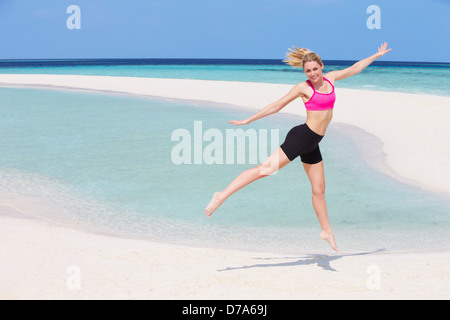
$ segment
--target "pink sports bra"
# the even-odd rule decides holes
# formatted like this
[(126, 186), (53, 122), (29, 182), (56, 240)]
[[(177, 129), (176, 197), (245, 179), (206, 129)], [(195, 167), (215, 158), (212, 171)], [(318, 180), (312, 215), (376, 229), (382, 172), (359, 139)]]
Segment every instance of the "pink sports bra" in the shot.
[(327, 79), (324, 76), (324, 79), (328, 82), (329, 82), (333, 89), (331, 93), (327, 94), (324, 94), (317, 92), (312, 84), (308, 79), (307, 81), (309, 85), (310, 85), (314, 92), (310, 99), (305, 103), (305, 106), (308, 111), (319, 111), (333, 109), (336, 98), (334, 87), (332, 83)]

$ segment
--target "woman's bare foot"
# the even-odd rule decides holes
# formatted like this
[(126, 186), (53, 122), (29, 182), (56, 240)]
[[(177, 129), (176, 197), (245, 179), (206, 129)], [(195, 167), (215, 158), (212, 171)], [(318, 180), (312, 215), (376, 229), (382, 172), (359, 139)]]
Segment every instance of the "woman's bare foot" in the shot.
[(328, 241), (331, 246), (335, 251), (339, 252), (339, 250), (336, 244), (334, 236), (332, 233), (329, 233), (322, 231), (320, 235), (320, 238), (324, 240)]
[(218, 198), (221, 193), (219, 192), (215, 192), (210, 202), (206, 208), (205, 211), (205, 215), (209, 218), (215, 211), (223, 202), (223, 200), (219, 200), (219, 198)]

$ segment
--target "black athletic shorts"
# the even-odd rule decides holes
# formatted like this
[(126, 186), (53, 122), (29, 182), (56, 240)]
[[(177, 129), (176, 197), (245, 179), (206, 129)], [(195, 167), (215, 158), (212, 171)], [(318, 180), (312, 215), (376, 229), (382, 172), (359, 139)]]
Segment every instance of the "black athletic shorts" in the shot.
[(286, 155), (291, 161), (300, 156), (303, 163), (311, 164), (315, 164), (321, 162), (322, 158), (318, 143), (322, 140), (323, 136), (319, 135), (311, 130), (306, 124), (300, 125), (293, 128), (289, 131), (284, 142), (281, 146)]

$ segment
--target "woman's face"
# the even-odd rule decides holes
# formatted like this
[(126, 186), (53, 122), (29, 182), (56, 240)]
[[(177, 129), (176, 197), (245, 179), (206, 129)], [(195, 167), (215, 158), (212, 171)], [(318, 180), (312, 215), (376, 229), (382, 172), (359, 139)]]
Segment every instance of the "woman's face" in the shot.
[(308, 78), (311, 82), (316, 82), (320, 80), (321, 80), (322, 76), (323, 64), (322, 66), (316, 61), (309, 61), (304, 64), (304, 71)]

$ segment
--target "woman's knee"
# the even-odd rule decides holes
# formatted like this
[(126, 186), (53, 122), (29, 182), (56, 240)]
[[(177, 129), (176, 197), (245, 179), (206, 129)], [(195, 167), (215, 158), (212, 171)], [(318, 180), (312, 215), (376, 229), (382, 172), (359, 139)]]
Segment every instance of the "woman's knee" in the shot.
[(289, 158), (285, 155), (284, 151), (280, 148), (279, 149), (273, 152), (270, 157), (265, 160), (264, 162), (259, 165), (255, 167), (258, 171), (261, 177), (265, 177), (273, 174), (285, 166), (290, 162)]
[(269, 159), (254, 168), (257, 170), (257, 171), (260, 178), (268, 176), (274, 173), (278, 170), (278, 166), (273, 164), (272, 161), (270, 161)]
[(323, 197), (325, 194), (325, 183), (320, 183), (312, 186), (312, 192), (313, 196)]

